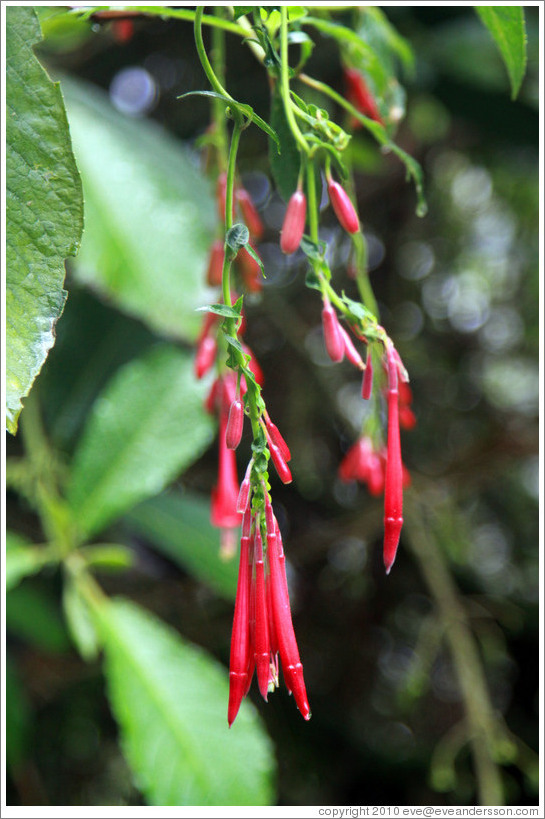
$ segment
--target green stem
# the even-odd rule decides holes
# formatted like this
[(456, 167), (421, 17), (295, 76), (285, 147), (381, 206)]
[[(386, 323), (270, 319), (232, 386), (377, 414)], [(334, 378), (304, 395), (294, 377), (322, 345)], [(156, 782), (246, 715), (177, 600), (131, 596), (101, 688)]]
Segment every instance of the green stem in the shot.
[(319, 204), (317, 199), (316, 188), (315, 170), (313, 162), (308, 162), (307, 171), (306, 175), (307, 179), (308, 218), (309, 222), (309, 234), (313, 242), (317, 243), (319, 239), (318, 226), (318, 210)]
[(194, 21), (194, 36), (198, 55), (204, 71), (214, 91), (231, 100), (234, 100), (225, 89), (214, 72), (207, 55), (203, 41), (202, 32), (203, 7), (198, 7), (195, 14)]
[(294, 137), (304, 155), (309, 153), (309, 147), (298, 126), (293, 113), (289, 84), (288, 40), (288, 10), (286, 6), (281, 6), (281, 93), (287, 120)]
[[(224, 103), (219, 98), (214, 98), (212, 104), (212, 111), (216, 141), (216, 147), (218, 154), (218, 163), (220, 170), (224, 169), (227, 163), (227, 139), (225, 109)], [(225, 83), (225, 33), (223, 29), (215, 27), (212, 30), (212, 49), (211, 54), (213, 66), (213, 71), (223, 86)]]
[[(242, 119), (237, 111), (233, 111), (235, 121), (230, 146), (227, 171), (225, 213), (225, 234), (229, 231), (233, 224), (233, 214), (234, 188), (236, 169), (236, 160), (241, 133), (243, 128)], [(230, 278), (230, 273), (232, 261), (232, 250), (225, 244), (224, 260), (222, 274), (222, 290), (224, 302), (228, 307), (232, 305), (231, 297)], [(233, 319), (229, 320), (229, 326), (232, 331)]]

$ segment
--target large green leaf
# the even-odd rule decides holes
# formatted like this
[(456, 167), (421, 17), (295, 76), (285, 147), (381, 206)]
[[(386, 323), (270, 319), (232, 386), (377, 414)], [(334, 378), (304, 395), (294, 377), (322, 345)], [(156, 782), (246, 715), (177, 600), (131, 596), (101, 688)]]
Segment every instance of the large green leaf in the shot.
[(6, 402), (7, 427), (15, 434), (23, 398), (27, 395), (55, 339), (54, 326), (62, 311), (66, 297), (63, 287), (65, 273), (64, 258), (77, 252), (83, 225), (83, 207), (80, 181), (73, 154), (63, 101), (58, 83), (53, 83), (34, 55), (32, 45), (42, 39), (39, 24), (32, 7), (13, 6), (6, 9), (6, 88), (7, 106), (6, 129)]
[(271, 96), (271, 123), (278, 136), (280, 144), (280, 154), (272, 142), (269, 143), (269, 161), (275, 184), (283, 199), (287, 202), (296, 189), (301, 166), (301, 161), (298, 148), (286, 118), (283, 102), (278, 88), (275, 88)]
[(211, 587), (224, 598), (233, 599), (236, 591), (238, 564), (237, 559), (221, 560), (219, 553), (219, 530), (210, 524), (210, 503), (199, 496), (188, 492), (182, 494), (170, 492), (149, 500), (132, 510), (125, 518), (131, 528), (147, 538), (156, 549), (165, 554), (183, 568)]
[(113, 712), (121, 726), (121, 740), (125, 755), (135, 774), (137, 784), (151, 804), (162, 806), (240, 805), (265, 805), (271, 803), (274, 763), (271, 745), (251, 705), (245, 701), (231, 731), (227, 727), (228, 676), (226, 671), (200, 649), (183, 640), (169, 628), (134, 604), (119, 600), (101, 608), (100, 625), (104, 641), (108, 690)]
[(186, 148), (153, 123), (129, 118), (119, 113), (111, 106), (103, 92), (71, 82), (63, 81), (75, 152), (83, 181), (86, 207), (86, 227), (75, 270), (78, 279), (104, 294), (120, 308), (146, 322), (153, 330), (172, 337), (190, 339), (196, 336), (202, 317), (194, 311), (210, 299), (203, 279), (210, 245), (213, 239), (217, 217), (209, 183), (192, 160)]
[(476, 6), (475, 8), (480, 18), (490, 32), (499, 49), (508, 72), (511, 86), (512, 98), (515, 99), (520, 89), (526, 69), (527, 56), (526, 49), (526, 34), (524, 12), (523, 6)]
[(68, 499), (81, 531), (90, 536), (138, 502), (161, 491), (174, 477), (198, 457), (211, 440), (213, 425), (202, 404), (205, 386), (194, 379), (191, 355), (170, 345), (159, 345), (142, 357), (131, 362), (117, 372), (94, 404), (74, 459), (68, 491)]

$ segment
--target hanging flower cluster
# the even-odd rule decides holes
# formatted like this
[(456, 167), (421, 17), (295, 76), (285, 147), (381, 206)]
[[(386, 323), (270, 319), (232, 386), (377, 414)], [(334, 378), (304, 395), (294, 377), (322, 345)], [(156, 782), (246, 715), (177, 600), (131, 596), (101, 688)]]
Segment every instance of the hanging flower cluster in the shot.
[[(241, 293), (261, 291), (263, 266), (254, 246), (263, 236), (263, 224), (251, 196), (236, 179), (236, 157), (241, 134), (252, 120), (279, 144), (277, 134), (246, 105), (238, 103), (223, 87), (208, 59), (202, 37), (202, 9), (198, 7), (195, 16), (195, 39), (202, 66), (221, 105), (215, 105), (215, 123), (208, 129), (207, 144), (216, 147), (216, 198), (222, 233), (212, 242), (206, 272), (207, 285), (222, 288), (218, 304), (208, 306), (197, 342), (195, 374), (200, 379), (215, 366), (217, 371), (205, 407), (218, 418), (219, 434), (218, 480), (212, 491), (211, 520), (221, 531), (221, 550), (224, 555), (234, 554), (239, 525), (241, 529), (238, 579), (231, 644), (228, 722), (231, 727), (255, 673), (259, 690), (264, 699), (278, 686), (279, 670), (304, 719), (311, 716), (290, 610), (282, 537), (273, 511), (268, 472), (271, 461), (282, 483), (291, 483), (290, 451), (281, 433), (269, 417), (262, 394), (263, 377), (255, 358), (243, 341), (244, 329), (243, 297), (232, 291), (231, 268), (234, 263)], [(275, 37), (258, 19), (266, 10), (255, 11), (253, 31), (267, 58), (272, 93), (280, 105), (300, 159), (297, 181), (286, 197), (287, 205), (279, 241), (282, 252), (290, 255), (301, 249), (308, 259), (307, 285), (321, 295), (323, 340), (330, 359), (336, 365), (345, 359), (361, 373), (361, 399), (374, 402), (374, 418), (379, 418), (379, 400), (387, 406), (387, 432), (385, 444), (376, 421), (372, 430), (365, 429), (339, 465), (340, 479), (364, 481), (373, 495), (384, 494), (384, 563), (388, 574), (395, 559), (403, 523), (403, 488), (410, 480), (401, 460), (399, 424), (410, 429), (416, 421), (410, 405), (412, 398), (407, 373), (389, 336), (377, 320), (374, 299), (366, 277), (365, 242), (353, 194), (332, 175), (344, 180), (349, 178), (341, 156), (351, 137), (324, 112), (291, 93), (288, 57), (288, 9), (282, 5)], [(359, 303), (335, 291), (326, 257), (326, 246), (319, 236), (320, 203), (315, 183), (324, 173), (329, 201), (341, 228), (351, 237), (353, 250), (350, 265), (362, 299)], [(350, 116), (374, 120), (374, 128), (385, 125), (376, 102), (361, 72), (348, 67), (344, 70)], [(238, 484), (235, 451), (241, 443), (245, 422), (252, 428), (252, 455), (242, 483)], [(228, 155), (226, 149), (228, 138), (223, 104), (233, 124)], [(327, 87), (306, 77), (307, 83), (321, 91)]]

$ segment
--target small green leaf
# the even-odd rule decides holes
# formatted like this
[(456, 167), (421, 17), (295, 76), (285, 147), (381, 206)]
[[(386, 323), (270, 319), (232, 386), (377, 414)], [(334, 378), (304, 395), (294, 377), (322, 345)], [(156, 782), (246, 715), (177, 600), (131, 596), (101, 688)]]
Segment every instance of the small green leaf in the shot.
[(218, 529), (210, 524), (210, 504), (209, 500), (190, 492), (168, 492), (160, 495), (141, 504), (126, 515), (124, 519), (132, 530), (145, 537), (157, 550), (166, 555), (184, 569), (209, 586), (218, 594), (227, 599), (234, 599), (236, 590), (238, 566), (236, 560), (221, 560), (219, 552), (220, 541)]
[(63, 285), (65, 275), (64, 258), (77, 253), (83, 226), (83, 208), (81, 184), (72, 151), (66, 115), (59, 84), (51, 81), (34, 54), (32, 46), (41, 40), (40, 28), (34, 10), (27, 6), (13, 6), (6, 9), (6, 93), (8, 114), (6, 120), (6, 307), (7, 320), (6, 343), (6, 417), (8, 430), (15, 435), (23, 398), (27, 396), (55, 340), (54, 327), (64, 307), (66, 295)]
[(524, 8), (520, 6), (476, 6), (475, 10), (484, 24), (488, 29), (499, 49), (508, 73), (511, 86), (512, 99), (515, 99), (519, 91), (526, 71), (527, 55), (527, 42), (524, 13)]
[(215, 98), (224, 102), (227, 106), (235, 109), (248, 119), (249, 122), (252, 122), (262, 129), (278, 146), (279, 144), (278, 136), (275, 131), (270, 125), (254, 112), (253, 108), (247, 104), (241, 103), (229, 97), (218, 92), (205, 90), (207, 91), (194, 91), (183, 94), (177, 99), (184, 99), (191, 96), (201, 96)]
[(33, 546), (30, 542), (18, 534), (8, 531), (6, 535), (6, 563), (5, 582), (7, 591), (16, 587), (25, 577), (39, 572), (44, 565), (52, 560), (51, 553), (40, 547)]
[(198, 311), (204, 312), (208, 312), (227, 318), (232, 318), (236, 319), (240, 318), (241, 312), (235, 308), (237, 307), (223, 304), (213, 304), (201, 307)]
[(265, 269), (262, 260), (256, 251), (249, 242), (246, 246), (246, 250), (249, 255), (254, 259), (259, 266), (262, 274), (264, 278), (266, 278), (265, 273)]
[(282, 99), (277, 88), (273, 92), (271, 98), (271, 122), (279, 138), (280, 144), (280, 155), (269, 144), (269, 160), (274, 181), (281, 196), (287, 202), (296, 189), (301, 166), (301, 160), (298, 148), (286, 118)]
[(105, 651), (105, 671), (112, 710), (120, 726), (123, 751), (135, 775), (136, 783), (150, 804), (162, 806), (219, 806), (266, 805), (272, 802), (272, 780), (274, 773), (274, 760), (271, 744), (250, 703), (244, 702), (232, 730), (227, 730), (228, 675), (226, 670), (199, 648), (182, 639), (170, 628), (134, 604), (119, 599), (100, 609), (99, 616)]
[(310, 237), (305, 234), (302, 238), (300, 247), (307, 257), (312, 260), (322, 262), (326, 251), (326, 243), (323, 241), (315, 242), (310, 239)]
[(68, 499), (81, 531), (89, 535), (96, 533), (113, 519), (144, 498), (157, 494), (177, 475), (198, 457), (209, 443), (212, 435), (212, 422), (202, 408), (205, 386), (194, 378), (191, 356), (171, 346), (161, 345), (153, 349), (144, 356), (131, 362), (116, 373), (94, 405), (75, 455), (68, 491)]
[(80, 553), (89, 568), (107, 571), (114, 572), (130, 568), (134, 563), (134, 554), (132, 550), (121, 544), (116, 544), (102, 543), (80, 548)]
[(246, 225), (241, 223), (236, 223), (228, 230), (226, 237), (226, 244), (235, 252), (236, 252), (247, 245), (249, 240), (249, 231)]
[(173, 338), (187, 340), (195, 338), (199, 329), (199, 319), (194, 310), (207, 299), (204, 273), (217, 219), (209, 181), (202, 175), (185, 146), (152, 122), (126, 117), (115, 110), (101, 90), (63, 79), (66, 101), (74, 147), (84, 186), (86, 210), (84, 235), (80, 252), (74, 266), (76, 278), (119, 308), (143, 321), (154, 331)]
[(63, 609), (68, 627), (74, 643), (85, 662), (91, 662), (97, 659), (100, 647), (100, 641), (93, 618), (86, 601), (80, 592), (76, 581), (68, 577), (63, 588)]

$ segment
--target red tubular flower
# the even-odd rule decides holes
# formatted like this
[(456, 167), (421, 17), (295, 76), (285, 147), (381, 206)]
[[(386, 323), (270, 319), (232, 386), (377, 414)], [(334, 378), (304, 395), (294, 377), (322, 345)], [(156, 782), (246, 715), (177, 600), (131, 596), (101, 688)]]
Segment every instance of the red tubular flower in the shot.
[(217, 352), (217, 342), (215, 336), (207, 335), (199, 343), (197, 349), (194, 365), (194, 371), (197, 378), (200, 379), (210, 370), (214, 363)]
[(344, 344), (344, 353), (349, 361), (355, 366), (362, 370), (365, 368), (361, 357), (354, 345), (347, 331), (340, 325), (339, 325)]
[(270, 649), (264, 567), (262, 537), (258, 526), (255, 533), (255, 558), (254, 562), (255, 570), (255, 616), (254, 651), (254, 658), (259, 690), (264, 699), (267, 701), (270, 663), (269, 657)]
[(344, 71), (344, 77), (347, 89), (347, 98), (361, 113), (382, 124), (384, 123), (375, 100), (362, 74), (357, 69), (347, 68)]
[(304, 193), (300, 190), (296, 190), (290, 198), (284, 219), (281, 234), (281, 240), (280, 244), (282, 252), (286, 254), (294, 253), (299, 247), (304, 230), (306, 218), (306, 198)]
[(362, 398), (366, 400), (370, 398), (372, 392), (373, 376), (373, 368), (371, 351), (372, 350), (368, 349), (365, 369), (362, 381)]
[(360, 227), (358, 215), (348, 195), (341, 185), (332, 179), (328, 179), (328, 191), (330, 200), (335, 213), (342, 227), (349, 233), (355, 233), (359, 231)]
[(244, 221), (249, 230), (251, 236), (257, 241), (261, 238), (264, 232), (263, 223), (253, 202), (249, 193), (243, 188), (237, 188), (235, 192), (235, 198), (241, 210)]
[(267, 553), (270, 571), (271, 599), (275, 632), (285, 681), (288, 688), (293, 694), (296, 704), (305, 720), (309, 720), (311, 715), (303, 675), (303, 669), (300, 659), (291, 616), (288, 596), (280, 562), (279, 546), (276, 532), (267, 532)]
[(219, 448), (218, 483), (212, 490), (211, 497), (211, 524), (223, 530), (237, 528), (240, 524), (241, 517), (237, 510), (237, 504), (239, 492), (239, 486), (236, 467), (236, 461), (234, 451), (227, 448), (226, 443), (226, 434), (227, 416), (223, 411), (220, 415)]
[(231, 640), (229, 686), (228, 723), (230, 728), (235, 719), (247, 690), (247, 679), (250, 656), (249, 625), (249, 602), (250, 592), (248, 567), (249, 563), (249, 552), (250, 540), (249, 536), (242, 536), (241, 541), (240, 561)]
[(228, 449), (232, 450), (236, 450), (241, 440), (243, 430), (244, 412), (241, 400), (237, 397), (230, 406), (228, 420), (226, 428), (226, 444)]
[(344, 356), (345, 346), (339, 322), (335, 311), (326, 296), (322, 312), (322, 320), (324, 339), (327, 351), (331, 360), (335, 363), (341, 362)]
[(222, 277), (224, 258), (224, 246), (222, 240), (215, 240), (211, 247), (209, 258), (209, 262), (207, 270), (206, 279), (208, 286), (213, 287), (220, 286), (222, 282)]
[(388, 438), (385, 483), (385, 504), (384, 563), (388, 574), (394, 562), (396, 554), (403, 522), (402, 512), (403, 500), (402, 488), (403, 474), (400, 443), (398, 403), (399, 398), (397, 365), (390, 346), (387, 351), (388, 377)]

